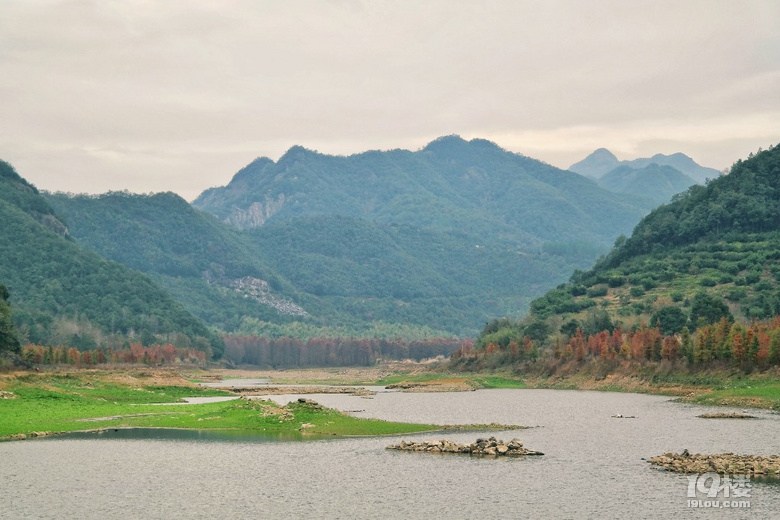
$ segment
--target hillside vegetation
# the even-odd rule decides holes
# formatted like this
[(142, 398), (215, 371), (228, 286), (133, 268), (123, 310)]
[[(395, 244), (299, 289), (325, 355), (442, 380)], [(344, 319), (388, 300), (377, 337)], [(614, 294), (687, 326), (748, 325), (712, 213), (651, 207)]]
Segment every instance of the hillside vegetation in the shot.
[(147, 277), (115, 262), (109, 261), (79, 246), (69, 235), (68, 228), (34, 187), (19, 176), (9, 164), (0, 161), (0, 243), (0, 279), (8, 288), (17, 335), (22, 342), (64, 344), (90, 349), (105, 344), (129, 341), (174, 343), (179, 346), (192, 346), (218, 355), (224, 348), (222, 340)]
[(292, 286), (262, 259), (262, 254), (237, 231), (208, 214), (194, 209), (182, 198), (172, 193), (146, 195), (112, 192), (100, 196), (57, 194), (46, 194), (47, 201), (68, 220), (71, 236), (81, 244), (105, 257), (147, 274), (163, 287), (187, 309), (210, 325), (224, 331), (235, 331), (245, 317), (282, 323), (288, 315), (285, 310), (294, 310), (300, 296)]
[[(49, 195), (49, 203), (68, 221), (73, 238), (101, 255), (147, 273), (191, 312), (221, 331), (241, 335), (289, 336), (306, 342), (313, 337), (332, 337), (337, 330), (349, 337), (385, 337), (393, 331), (408, 341), (445, 336), (473, 336), (492, 315), (525, 313), (530, 300), (564, 280), (573, 269), (588, 267), (615, 237), (648, 210), (651, 203), (607, 192), (588, 179), (503, 150), (486, 140), (465, 141), (455, 136), (438, 139), (419, 151), (368, 152), (348, 157), (329, 156), (293, 146), (278, 162), (260, 158), (236, 174), (229, 186), (207, 190), (190, 206), (175, 194), (139, 195), (112, 193), (99, 196)], [(211, 212), (225, 223), (195, 208)]]
[(535, 357), (546, 345), (560, 358), (568, 355), (585, 356), (632, 359), (736, 362), (742, 368), (766, 366), (780, 360), (780, 329), (774, 317), (780, 312), (780, 147), (775, 147), (735, 163), (729, 174), (709, 182), (705, 187), (696, 185), (653, 211), (638, 224), (630, 238), (620, 237), (611, 252), (588, 271), (576, 271), (569, 281), (531, 303), (531, 314), (524, 322), (496, 321), (484, 330), (477, 346), (508, 352), (514, 342), (521, 358)]
[(591, 308), (609, 310), (616, 316), (635, 316), (646, 319), (663, 306), (688, 308), (699, 292), (727, 304), (734, 315), (746, 319), (767, 317), (780, 312), (778, 290), (780, 246), (780, 149), (773, 148), (736, 163), (729, 174), (702, 186), (693, 186), (670, 203), (657, 208), (638, 224), (630, 238), (619, 238), (611, 252), (590, 271), (574, 273), (570, 282), (552, 291), (532, 304), (533, 314), (540, 317), (569, 314)]
[(0, 284), (0, 366), (2, 366), (5, 362), (21, 352), (21, 346), (15, 332), (11, 314), (11, 308), (8, 302), (9, 296), (7, 289), (4, 285)]

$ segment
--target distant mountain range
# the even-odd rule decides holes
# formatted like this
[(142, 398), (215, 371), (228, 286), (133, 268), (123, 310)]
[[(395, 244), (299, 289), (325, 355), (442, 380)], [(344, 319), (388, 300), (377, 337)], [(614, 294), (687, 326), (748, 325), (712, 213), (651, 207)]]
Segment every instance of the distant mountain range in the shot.
[(607, 149), (601, 148), (593, 152), (584, 159), (570, 166), (569, 170), (596, 180), (601, 187), (616, 193), (629, 194), (644, 198), (657, 205), (670, 201), (673, 195), (684, 191), (694, 184), (703, 184), (707, 181), (721, 176), (721, 172), (714, 169), (701, 166), (685, 154), (677, 153), (671, 155), (657, 154), (649, 158), (621, 161)]
[(607, 149), (601, 148), (596, 150), (582, 160), (570, 166), (569, 170), (598, 180), (608, 173), (621, 166), (626, 166), (632, 169), (641, 169), (653, 164), (673, 167), (681, 173), (691, 178), (695, 183), (702, 184), (708, 179), (714, 179), (723, 175), (718, 170), (701, 166), (688, 156), (682, 153), (675, 153), (670, 155), (656, 154), (649, 158), (642, 158), (621, 161)]
[(277, 162), (262, 157), (238, 172), (228, 186), (207, 190), (191, 206), (173, 193), (148, 196), (113, 193), (100, 196), (49, 195), (47, 201), (68, 222), (71, 235), (80, 243), (106, 257), (146, 273), (192, 313), (219, 330), (241, 334), (263, 333), (308, 335), (340, 333), (358, 335), (380, 330), (413, 337), (450, 334), (472, 336), (491, 316), (523, 313), (532, 298), (565, 279), (572, 270), (586, 268), (622, 233), (627, 232), (654, 204), (636, 196), (611, 193), (583, 177), (504, 150), (490, 142), (449, 136), (435, 140), (420, 151), (367, 152), (348, 157), (327, 156), (295, 145)]
[(527, 247), (537, 247), (546, 242), (588, 241), (608, 246), (614, 238), (616, 232), (626, 232), (653, 205), (627, 196), (616, 196), (584, 178), (521, 155), (511, 153), (488, 141), (477, 139), (466, 141), (456, 135), (436, 139), (418, 152), (396, 150), (384, 152), (372, 151), (346, 157), (324, 155), (295, 146), (276, 162), (262, 157), (238, 172), (228, 186), (207, 190), (192, 204), (241, 229), (257, 227), (269, 222), (324, 215), (349, 216), (384, 224), (405, 224), (443, 231), (468, 233)]
[(33, 341), (69, 341), (85, 348), (110, 338), (172, 340), (218, 351), (221, 345), (214, 332), (298, 337), (332, 336), (426, 338), (445, 335), (472, 336), (493, 316), (523, 314), (532, 300), (568, 278), (573, 269), (584, 269), (656, 205), (641, 184), (662, 177), (669, 195), (687, 182), (671, 168), (653, 165), (602, 176), (602, 187), (593, 180), (502, 149), (489, 141), (448, 136), (435, 140), (419, 151), (371, 151), (347, 157), (323, 155), (295, 145), (278, 162), (261, 157), (237, 173), (227, 186), (209, 189), (190, 205), (175, 194), (137, 195), (115, 191), (101, 196), (40, 194), (6, 165), (6, 188), (0, 196), (4, 209), (27, 228), (7, 226), (2, 230), (5, 247), (0, 248), (0, 281), (9, 287), (16, 325), (23, 339)]

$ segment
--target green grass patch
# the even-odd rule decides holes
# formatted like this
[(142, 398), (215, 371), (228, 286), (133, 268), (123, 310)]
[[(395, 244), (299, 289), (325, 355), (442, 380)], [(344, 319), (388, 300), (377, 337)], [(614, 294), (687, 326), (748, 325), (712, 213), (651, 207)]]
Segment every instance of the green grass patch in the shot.
[(332, 435), (384, 435), (437, 430), (439, 426), (424, 424), (412, 424), (355, 418), (334, 410), (307, 403), (295, 403), (282, 407), (268, 401), (238, 399), (224, 402), (200, 404), (173, 404), (185, 397), (221, 396), (233, 394), (212, 389), (171, 386), (134, 387), (91, 379), (69, 376), (27, 376), (5, 382), (3, 389), (14, 394), (17, 398), (0, 400), (0, 438), (21, 434), (28, 435), (32, 432), (65, 432), (106, 428), (143, 427), (227, 430), (231, 429), (264, 432), (303, 432)]
[(376, 381), (374, 384), (383, 386), (406, 382), (414, 383), (427, 382), (443, 379), (450, 379), (455, 376), (451, 374), (435, 373), (422, 373), (418, 374), (402, 373), (390, 375)]
[(764, 381), (747, 379), (740, 381), (728, 381), (720, 387), (695, 397), (690, 401), (703, 404), (728, 404), (738, 406), (756, 406), (774, 409), (780, 409), (780, 381)]
[(523, 389), (527, 387), (523, 380), (498, 376), (478, 376), (473, 378), (482, 388), (489, 389)]
[(496, 389), (512, 389), (527, 388), (522, 380), (509, 377), (493, 375), (484, 375), (469, 373), (422, 373), (418, 374), (400, 373), (391, 376), (387, 376), (373, 383), (377, 385), (388, 385), (402, 383), (424, 383), (457, 379), (461, 379), (468, 383), (473, 383), (473, 388)]

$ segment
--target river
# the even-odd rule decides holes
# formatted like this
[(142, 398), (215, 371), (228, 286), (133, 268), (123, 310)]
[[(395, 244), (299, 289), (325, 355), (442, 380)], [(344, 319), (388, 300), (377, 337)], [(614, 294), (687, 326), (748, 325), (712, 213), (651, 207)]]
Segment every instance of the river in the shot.
[[(446, 437), (458, 442), (471, 442), (483, 433), (418, 434), (402, 437), (323, 439), (299, 442), (296, 435), (283, 439), (232, 432), (220, 434), (168, 431), (108, 432), (102, 436), (63, 436), (30, 441), (0, 443), (0, 518), (168, 519), (173, 518), (361, 518), (478, 519), (521, 518), (777, 518), (780, 507), (780, 484), (751, 481), (749, 509), (704, 509), (689, 507), (687, 476), (654, 470), (644, 459), (669, 451), (752, 453), (768, 455), (780, 453), (780, 414), (753, 410), (756, 420), (700, 419), (697, 415), (722, 409), (673, 402), (665, 397), (633, 394), (551, 390), (484, 390), (456, 393), (379, 393), (370, 399), (338, 394), (308, 396), (327, 406), (348, 410), (356, 416), (391, 420), (451, 424), (498, 422), (534, 426), (527, 430), (489, 433), (501, 439), (520, 438), (528, 448), (545, 452), (545, 456), (510, 460), (388, 451), (384, 446), (400, 440), (431, 440)], [(613, 418), (617, 414), (636, 418)]]

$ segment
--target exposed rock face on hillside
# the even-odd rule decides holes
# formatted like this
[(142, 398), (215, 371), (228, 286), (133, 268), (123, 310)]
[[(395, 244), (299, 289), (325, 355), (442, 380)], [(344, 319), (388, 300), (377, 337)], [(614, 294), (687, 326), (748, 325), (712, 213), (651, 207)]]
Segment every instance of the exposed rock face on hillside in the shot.
[(286, 198), (284, 193), (280, 193), (275, 199), (267, 198), (262, 202), (258, 201), (253, 202), (247, 209), (234, 208), (231, 214), (226, 218), (226, 222), (240, 229), (248, 229), (262, 226), (266, 221), (283, 208)]
[(258, 302), (269, 306), (275, 309), (281, 314), (299, 316), (308, 316), (308, 313), (301, 307), (292, 302), (272, 293), (268, 283), (264, 280), (248, 276), (230, 281), (229, 286), (246, 298), (251, 298)]

